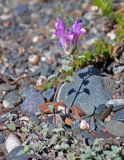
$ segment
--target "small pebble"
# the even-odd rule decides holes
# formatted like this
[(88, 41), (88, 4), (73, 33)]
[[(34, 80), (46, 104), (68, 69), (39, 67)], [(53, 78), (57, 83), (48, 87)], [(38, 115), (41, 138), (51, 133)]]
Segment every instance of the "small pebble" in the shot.
[(37, 43), (39, 41), (39, 37), (37, 36), (36, 36), (32, 39), (33, 43)]
[(40, 61), (40, 57), (37, 55), (31, 55), (30, 57), (29, 55), (28, 61), (33, 65), (39, 64), (37, 63)]
[(80, 129), (83, 130), (88, 130), (89, 128), (89, 124), (85, 121), (87, 120), (82, 120), (80, 123)]

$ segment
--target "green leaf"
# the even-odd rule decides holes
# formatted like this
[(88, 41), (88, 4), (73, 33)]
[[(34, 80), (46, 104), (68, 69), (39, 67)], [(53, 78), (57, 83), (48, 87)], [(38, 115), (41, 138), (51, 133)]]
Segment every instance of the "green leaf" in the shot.
[(76, 158), (75, 153), (69, 152), (67, 155), (67, 160), (76, 160)]
[(74, 80), (72, 76), (67, 76), (65, 79), (65, 81), (72, 82), (74, 82)]
[(93, 146), (96, 146), (100, 144), (100, 143), (103, 139), (98, 138), (100, 139), (98, 139), (96, 138), (93, 144)]
[(50, 145), (55, 144), (57, 140), (58, 135), (56, 134), (54, 134), (50, 140)]
[(64, 155), (63, 151), (59, 151), (61, 152), (58, 152), (58, 157), (63, 157)]
[(64, 135), (61, 140), (61, 142), (67, 142), (68, 140)]
[(55, 150), (58, 150), (62, 147), (58, 144), (56, 144), (54, 147)]
[(34, 144), (34, 146), (33, 147), (35, 151), (41, 152), (46, 145), (46, 142), (44, 141), (39, 141), (38, 143)]
[(62, 66), (62, 70), (69, 71), (73, 68), (72, 67), (67, 65), (67, 64), (63, 65)]
[(115, 146), (111, 146), (112, 152), (116, 154), (120, 151), (121, 151), (121, 147)]
[(57, 133), (62, 132), (60, 131), (64, 131), (64, 129), (62, 128), (55, 128), (53, 131)]
[(43, 129), (39, 132), (44, 136), (42, 137), (46, 137), (48, 133), (48, 129), (46, 128)]
[(116, 154), (111, 151), (105, 151), (103, 152), (106, 156), (106, 158), (112, 158), (116, 157)]
[(16, 129), (15, 123), (12, 121), (6, 125), (7, 128), (12, 131), (15, 131)]
[(61, 144), (61, 148), (66, 150), (67, 149), (71, 148), (70, 147), (67, 143), (63, 142)]

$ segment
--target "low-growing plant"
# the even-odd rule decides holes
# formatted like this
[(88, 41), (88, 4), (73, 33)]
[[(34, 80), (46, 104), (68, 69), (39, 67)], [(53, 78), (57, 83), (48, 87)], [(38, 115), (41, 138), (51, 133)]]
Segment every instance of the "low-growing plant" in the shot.
[[(74, 137), (71, 136), (71, 130), (70, 133), (66, 132), (65, 131), (63, 128), (56, 128), (52, 130), (50, 129), (49, 125), (45, 125), (41, 127), (39, 127), (39, 132), (37, 129), (37, 134), (40, 135), (41, 135), (40, 140), (35, 143), (34, 144), (33, 146), (29, 148), (29, 146), (27, 145), (23, 148), (25, 149), (21, 151), (21, 154), (28, 153), (33, 150), (33, 151), (38, 153), (40, 158), (40, 155), (48, 155), (44, 158), (50, 159), (51, 158), (55, 159), (57, 158), (61, 158), (69, 160), (78, 160), (76, 159), (85, 160), (122, 160), (124, 155), (124, 151), (123, 147), (124, 147), (123, 143), (117, 144), (116, 145), (112, 144), (111, 143), (102, 139), (98, 139), (96, 138), (93, 143), (89, 146), (88, 146), (84, 143), (83, 142), (83, 138), (81, 141), (80, 136), (78, 138)], [(104, 147), (107, 145), (108, 145), (109, 143), (109, 148)]]
[(121, 41), (124, 36), (123, 37), (124, 33), (124, 14), (123, 7), (122, 9), (118, 9), (114, 14), (114, 20), (117, 26), (116, 29), (116, 41), (119, 41), (117, 42)]
[(81, 53), (83, 52), (79, 50), (78, 45), (79, 40), (83, 37), (86, 31), (86, 30), (82, 28), (82, 23), (79, 22), (77, 18), (71, 26), (72, 27), (65, 27), (64, 24), (63, 20), (60, 18), (58, 18), (56, 23), (55, 24), (55, 30), (53, 33), (53, 38), (57, 39), (57, 40), (59, 47), (63, 49), (64, 50), (64, 54), (62, 55), (61, 66), (60, 72), (57, 75), (55, 74), (49, 77), (48, 76), (48, 81), (43, 84), (39, 87), (38, 88), (43, 91), (53, 87), (57, 88), (59, 85), (60, 84), (67, 81), (68, 82), (73, 82), (73, 73), (83, 67), (84, 67), (89, 64), (93, 64), (93, 65), (97, 63), (104, 65), (105, 65), (105, 63), (108, 59), (112, 58), (112, 53), (111, 55), (112, 49), (112, 44), (109, 44), (102, 39), (103, 40), (96, 40), (94, 44), (93, 43), (92, 51), (88, 50), (84, 53)]
[(91, 0), (93, 1), (93, 5), (94, 5), (101, 9), (102, 11), (103, 16), (107, 16), (111, 17), (112, 15), (112, 0)]

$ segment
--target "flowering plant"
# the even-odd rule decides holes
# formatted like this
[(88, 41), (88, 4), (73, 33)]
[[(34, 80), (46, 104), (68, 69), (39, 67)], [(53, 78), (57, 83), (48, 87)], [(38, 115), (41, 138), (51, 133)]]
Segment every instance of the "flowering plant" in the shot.
[(55, 33), (54, 31), (53, 36), (57, 37), (59, 46), (61, 46), (64, 50), (65, 54), (69, 55), (69, 53), (70, 55), (72, 51), (75, 46), (77, 46), (77, 43), (85, 33), (87, 31), (83, 28), (82, 27), (82, 23), (79, 23), (77, 18), (71, 27), (66, 27), (65, 29), (64, 24), (61, 18), (57, 18), (57, 22), (55, 24)]

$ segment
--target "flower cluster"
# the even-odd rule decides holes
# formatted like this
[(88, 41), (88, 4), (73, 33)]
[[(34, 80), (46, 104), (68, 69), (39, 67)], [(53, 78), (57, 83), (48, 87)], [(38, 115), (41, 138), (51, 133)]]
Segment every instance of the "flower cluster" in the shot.
[(77, 43), (80, 39), (85, 33), (86, 32), (85, 29), (82, 28), (82, 23), (79, 23), (77, 18), (71, 27), (66, 27), (65, 29), (62, 19), (58, 18), (57, 17), (57, 22), (55, 24), (55, 33), (54, 31), (53, 36), (56, 36), (57, 37), (59, 46), (61, 46), (64, 50), (66, 54), (70, 54), (70, 52), (74, 46), (75, 47), (77, 44)]

